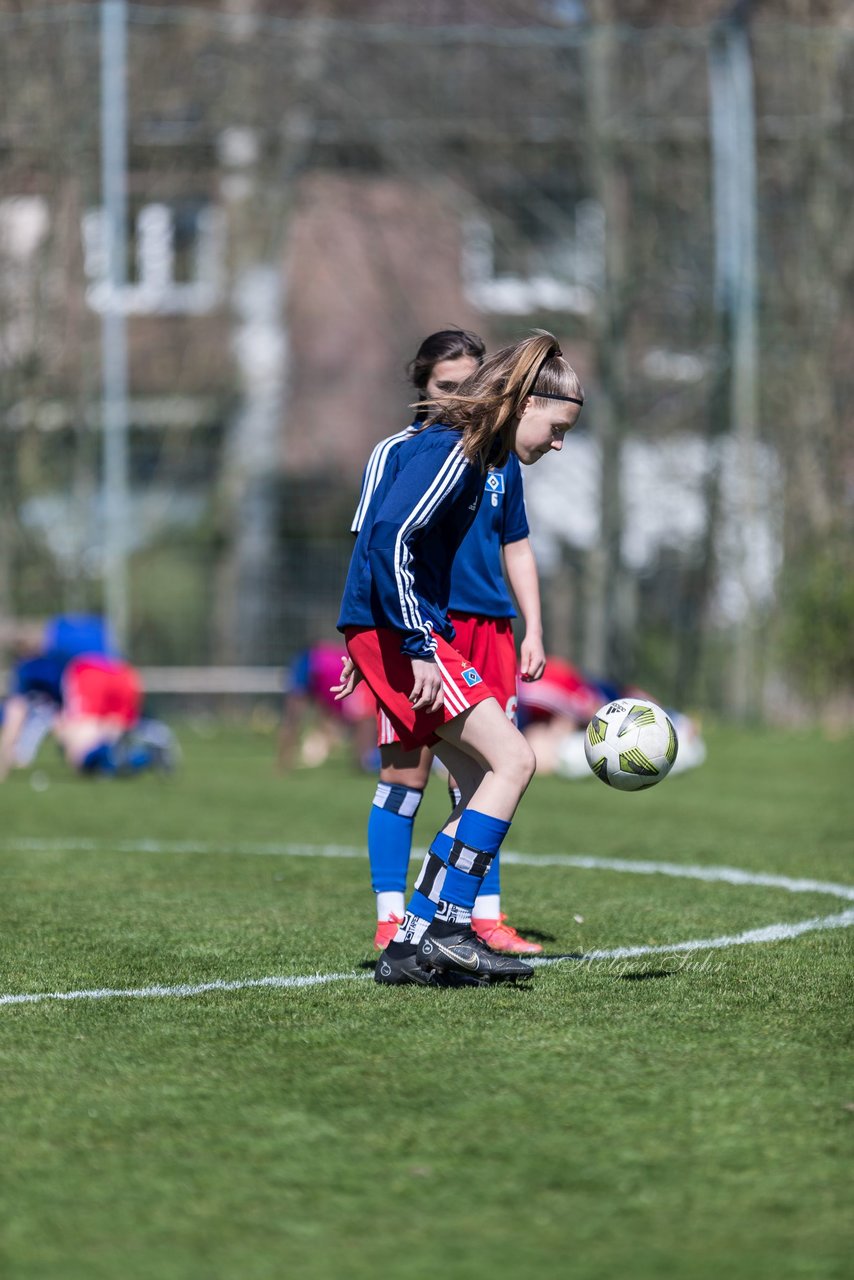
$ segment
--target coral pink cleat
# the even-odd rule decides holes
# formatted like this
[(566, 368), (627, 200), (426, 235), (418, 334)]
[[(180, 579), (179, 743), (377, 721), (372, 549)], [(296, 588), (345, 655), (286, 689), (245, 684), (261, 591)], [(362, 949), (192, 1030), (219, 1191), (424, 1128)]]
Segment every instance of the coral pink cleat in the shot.
[(374, 939), (374, 948), (380, 951), (384, 951), (388, 945), (392, 942), (398, 929), (399, 925), (403, 923), (403, 918), (397, 916), (392, 913), (387, 920), (378, 922)]
[(542, 953), (543, 948), (540, 944), (525, 939), (513, 928), (506, 924), (507, 916), (503, 913), (496, 919), (472, 918), (471, 925), (478, 938), (493, 950), (513, 955), (530, 955)]

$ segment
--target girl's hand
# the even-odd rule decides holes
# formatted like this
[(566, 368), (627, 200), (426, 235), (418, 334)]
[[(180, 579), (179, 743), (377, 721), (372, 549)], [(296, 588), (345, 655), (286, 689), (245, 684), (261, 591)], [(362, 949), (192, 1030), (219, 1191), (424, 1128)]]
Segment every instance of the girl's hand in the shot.
[(538, 681), (543, 675), (546, 665), (545, 653), (541, 637), (536, 634), (532, 636), (526, 635), (521, 644), (520, 657), (520, 672), (522, 680), (526, 682)]
[(414, 684), (409, 700), (414, 710), (424, 710), (430, 713), (440, 710), (444, 703), (441, 675), (435, 662), (412, 658), (411, 662), (414, 680)]
[(342, 670), (339, 683), (330, 687), (330, 691), (335, 695), (335, 702), (351, 695), (357, 685), (363, 678), (362, 674), (355, 666), (350, 656), (342, 658)]

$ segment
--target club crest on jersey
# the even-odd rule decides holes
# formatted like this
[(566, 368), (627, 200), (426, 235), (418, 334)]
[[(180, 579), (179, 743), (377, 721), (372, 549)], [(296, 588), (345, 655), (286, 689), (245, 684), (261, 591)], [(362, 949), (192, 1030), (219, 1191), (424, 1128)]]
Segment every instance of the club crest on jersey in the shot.
[(464, 680), (469, 687), (472, 687), (482, 682), (482, 678), (478, 672), (472, 667), (462, 670), (462, 676)]
[(499, 507), (499, 497), (504, 495), (505, 491), (505, 479), (503, 473), (488, 472), (485, 483), (485, 492), (491, 495), (491, 503), (492, 507)]

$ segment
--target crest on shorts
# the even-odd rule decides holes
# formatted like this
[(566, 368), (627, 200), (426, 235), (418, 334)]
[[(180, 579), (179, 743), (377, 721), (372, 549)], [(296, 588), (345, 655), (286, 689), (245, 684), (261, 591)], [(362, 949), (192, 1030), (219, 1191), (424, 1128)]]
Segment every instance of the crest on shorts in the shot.
[(485, 482), (485, 489), (492, 494), (504, 494), (505, 490), (505, 478), (503, 473), (492, 471), (487, 474)]
[(462, 676), (464, 680), (469, 687), (472, 687), (482, 682), (482, 678), (478, 672), (472, 667), (462, 670)]

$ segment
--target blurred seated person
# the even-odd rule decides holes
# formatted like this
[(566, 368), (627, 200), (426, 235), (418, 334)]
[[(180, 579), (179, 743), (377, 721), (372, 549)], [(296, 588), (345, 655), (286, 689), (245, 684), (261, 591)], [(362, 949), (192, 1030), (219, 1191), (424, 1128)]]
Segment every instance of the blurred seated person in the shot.
[[(555, 775), (571, 779), (584, 779), (593, 777), (586, 758), (584, 745), (586, 728), (593, 714), (603, 705), (620, 698), (636, 697), (658, 702), (650, 694), (633, 686), (624, 686), (589, 678), (564, 659), (548, 655), (543, 679), (535, 684), (521, 683), (519, 687), (519, 724), (536, 756), (538, 773)], [(677, 773), (701, 764), (705, 760), (706, 749), (697, 723), (685, 714), (665, 708), (675, 727), (679, 743), (679, 750), (672, 772)]]
[(63, 704), (54, 722), (53, 732), (71, 766), (83, 773), (116, 773), (120, 771), (119, 743), (138, 725), (141, 718), (143, 695), (141, 680), (133, 667), (121, 660), (104, 654), (79, 654), (68, 662), (62, 680)]
[(45, 625), (42, 646), (43, 651), (64, 653), (70, 657), (80, 654), (100, 653), (116, 657), (120, 656), (112, 639), (110, 628), (106, 619), (100, 615), (62, 614), (50, 618)]
[(44, 739), (54, 728), (55, 719), (63, 703), (62, 681), (65, 669), (73, 657), (82, 653), (111, 654), (114, 650), (106, 620), (99, 615), (68, 614), (51, 617), (45, 625), (41, 642), (34, 635), (20, 636), (18, 644), (19, 659), (12, 668), (8, 698), (3, 706), (2, 727), (0, 731), (0, 780), (13, 768), (25, 768), (32, 764)]
[(0, 780), (6, 777), (11, 769), (28, 767), (35, 758), (45, 737), (51, 730), (62, 705), (62, 676), (70, 658), (68, 654), (51, 650), (23, 657), (14, 665), (10, 674), (9, 694), (3, 706), (3, 717), (0, 732)]
[[(603, 693), (601, 687), (586, 679), (577, 668), (564, 659), (549, 654), (546, 659), (545, 674), (537, 683), (520, 682), (518, 693), (518, 723), (536, 756), (538, 774), (555, 774), (568, 777), (584, 777), (589, 771), (583, 749), (583, 732), (596, 710), (613, 694)], [(579, 767), (578, 746), (583, 770)]]
[(175, 761), (176, 747), (170, 730), (159, 722), (142, 718), (142, 685), (137, 671), (123, 660), (100, 652), (71, 655), (63, 651), (50, 650), (22, 660), (14, 669), (0, 733), (0, 780), (13, 768), (24, 768), (32, 763), (45, 736), (50, 732), (59, 744), (67, 761), (78, 773), (90, 775), (127, 776), (152, 767), (171, 769)]
[(349, 742), (359, 768), (373, 772), (380, 765), (376, 743), (376, 702), (363, 681), (351, 696), (341, 701), (335, 701), (330, 687), (339, 683), (343, 661), (348, 657), (343, 643), (321, 641), (312, 645), (297, 655), (289, 669), (278, 746), (278, 762), (281, 769), (292, 769), (295, 763), (303, 767), (317, 767), (325, 762), (334, 748), (342, 742)]
[(164, 723), (142, 716), (143, 688), (139, 672), (127, 662), (107, 654), (89, 653), (75, 656), (66, 666), (62, 680), (63, 705), (54, 722), (53, 733), (63, 750), (67, 762), (82, 774), (126, 777), (153, 768), (169, 772), (175, 767), (177, 750), (173, 734)]

